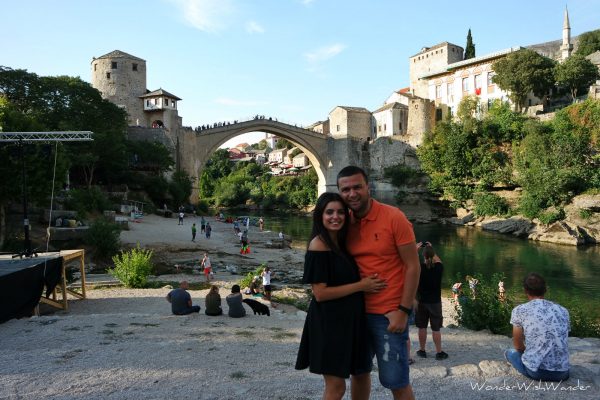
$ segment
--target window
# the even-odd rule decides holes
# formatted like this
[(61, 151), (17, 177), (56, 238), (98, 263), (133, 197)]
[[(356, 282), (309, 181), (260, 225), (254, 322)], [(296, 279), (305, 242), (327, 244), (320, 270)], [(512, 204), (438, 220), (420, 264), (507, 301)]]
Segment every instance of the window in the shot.
[(399, 122), (399, 130), (402, 131), (402, 122)]
[(117, 69), (117, 62), (113, 61), (112, 63), (111, 61), (111, 69)]
[(111, 78), (111, 73), (109, 72), (106, 73), (106, 78), (109, 79)]
[(134, 71), (138, 71), (138, 65), (137, 63), (133, 63), (132, 66), (132, 70)]
[(436, 98), (438, 98), (438, 99), (442, 97), (442, 89), (441, 85), (437, 85), (435, 89), (436, 93)]
[(94, 71), (98, 70), (97, 69), (97, 64), (94, 64)]
[(381, 125), (378, 125), (378, 131), (381, 132)]
[(436, 121), (438, 121), (442, 120), (442, 110), (438, 108), (437, 110), (436, 108)]
[(487, 84), (488, 86), (492, 86), (494, 84), (493, 81), (494, 73), (492, 72), (488, 72), (487, 75)]
[(448, 83), (447, 86), (447, 93), (448, 97), (453, 96), (454, 92), (453, 94), (453, 83)]
[(165, 98), (164, 101), (164, 105), (167, 106), (169, 105), (169, 99)]
[(339, 132), (340, 130), (340, 125), (336, 125), (336, 131)]
[(482, 85), (482, 83), (481, 74), (477, 74), (479, 75), (475, 75), (475, 89), (481, 89)]
[(387, 131), (386, 124), (384, 124), (383, 127), (383, 131), (386, 132)]
[(149, 107), (150, 105), (150, 100), (146, 100), (146, 106)]
[(462, 86), (463, 92), (469, 92), (470, 88), (469, 79), (470, 78), (466, 77), (462, 79)]

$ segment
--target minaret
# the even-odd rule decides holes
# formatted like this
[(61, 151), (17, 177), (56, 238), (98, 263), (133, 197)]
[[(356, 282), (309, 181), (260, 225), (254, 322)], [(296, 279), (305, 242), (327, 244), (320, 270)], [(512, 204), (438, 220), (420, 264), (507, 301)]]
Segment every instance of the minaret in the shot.
[(565, 7), (563, 26), (562, 43), (560, 50), (561, 50), (561, 61), (565, 60), (570, 56), (573, 49), (573, 45), (571, 42), (571, 30), (570, 26), (568, 13), (568, 9)]

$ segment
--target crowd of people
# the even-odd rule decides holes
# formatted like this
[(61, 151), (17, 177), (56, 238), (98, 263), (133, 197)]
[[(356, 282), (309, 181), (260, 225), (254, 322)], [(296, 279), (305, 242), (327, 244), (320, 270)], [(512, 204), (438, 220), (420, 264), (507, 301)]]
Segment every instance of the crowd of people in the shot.
[[(368, 175), (359, 167), (349, 166), (342, 169), (337, 176), (338, 193), (325, 192), (317, 199), (312, 218), (312, 229), (305, 256), (303, 283), (311, 285), (312, 296), (304, 325), (294, 368), (322, 375), (324, 382), (324, 399), (342, 399), (346, 391), (346, 379), (350, 378), (351, 398), (356, 399), (369, 399), (373, 358), (377, 359), (377, 371), (380, 384), (390, 390), (393, 399), (415, 399), (409, 377), (409, 366), (412, 362), (409, 335), (409, 322), (413, 317), (418, 333), (418, 357), (427, 358), (427, 335), (430, 328), (436, 360), (442, 362), (450, 357), (443, 349), (441, 331), (443, 320), (441, 291), (444, 266), (431, 241), (416, 241), (412, 225), (400, 209), (379, 202), (370, 196)], [(510, 322), (513, 326), (513, 348), (505, 351), (505, 360), (521, 374), (533, 380), (562, 381), (569, 378), (568, 333), (570, 329), (569, 313), (564, 307), (544, 299), (547, 284), (539, 274), (531, 273), (524, 278), (523, 287), (528, 302), (513, 308)], [(172, 305), (174, 314), (199, 312), (199, 306), (192, 306), (190, 297), (185, 295), (186, 282), (182, 282), (181, 288), (171, 291), (167, 297)], [(245, 293), (253, 295), (259, 292), (261, 279), (265, 299), (270, 301), (272, 273), (268, 267), (251, 281)], [(226, 298), (229, 316), (236, 318), (246, 315), (242, 302), (243, 298), (239, 285), (234, 285)], [(467, 276), (471, 297), (464, 297), (460, 281), (452, 286), (453, 299), (458, 303), (477, 299), (479, 282), (475, 277)], [(212, 286), (206, 302), (206, 315), (222, 315), (221, 302), (217, 287)], [(234, 223), (244, 253), (248, 245), (247, 230)], [(206, 279), (210, 283), (210, 260), (206, 253), (202, 262)], [(498, 285), (498, 298), (504, 302), (505, 290), (502, 280)], [(259, 227), (262, 231), (265, 222), (261, 219)]]

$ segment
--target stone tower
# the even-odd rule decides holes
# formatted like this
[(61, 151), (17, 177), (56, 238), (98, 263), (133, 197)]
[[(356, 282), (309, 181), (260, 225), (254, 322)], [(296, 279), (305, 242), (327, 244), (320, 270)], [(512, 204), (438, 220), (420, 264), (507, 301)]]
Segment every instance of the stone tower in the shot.
[(571, 42), (571, 30), (569, 21), (568, 10), (569, 9), (565, 8), (563, 25), (562, 44), (560, 49), (561, 51), (561, 61), (563, 61), (570, 57), (573, 49), (573, 45)]
[(125, 109), (128, 114), (128, 122), (130, 126), (135, 125), (145, 125), (145, 117), (143, 109), (143, 100), (139, 97), (147, 93), (146, 84), (146, 61), (142, 59), (121, 51), (116, 50), (97, 58), (93, 58), (91, 63), (92, 79), (92, 86), (97, 89), (102, 93), (102, 97)]

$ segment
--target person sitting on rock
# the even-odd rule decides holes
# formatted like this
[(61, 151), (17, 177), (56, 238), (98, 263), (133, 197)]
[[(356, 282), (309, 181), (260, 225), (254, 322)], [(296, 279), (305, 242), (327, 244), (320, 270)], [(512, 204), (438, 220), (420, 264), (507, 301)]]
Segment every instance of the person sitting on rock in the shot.
[(232, 286), (231, 293), (226, 298), (227, 303), (229, 307), (228, 316), (234, 318), (240, 318), (246, 316), (246, 311), (242, 303), (242, 295), (240, 290), (240, 286), (236, 284)]
[(221, 297), (219, 293), (219, 289), (217, 285), (213, 285), (210, 290), (205, 299), (205, 314), (209, 316), (215, 316), (222, 315), (221, 301)]
[(568, 335), (570, 328), (569, 312), (562, 306), (544, 299), (546, 288), (545, 280), (537, 273), (529, 273), (523, 281), (524, 291), (529, 301), (516, 307), (512, 311), (510, 322), (513, 326), (513, 341), (514, 349), (506, 350), (504, 354), (506, 359), (519, 373), (533, 380), (548, 381), (563, 381), (569, 378), (570, 363), (569, 365)]
[(187, 281), (180, 281), (180, 287), (172, 290), (167, 294), (166, 298), (169, 303), (171, 303), (172, 313), (176, 315), (186, 315), (191, 313), (200, 311), (200, 306), (192, 306), (192, 300), (190, 294), (186, 291), (189, 289), (189, 285)]

